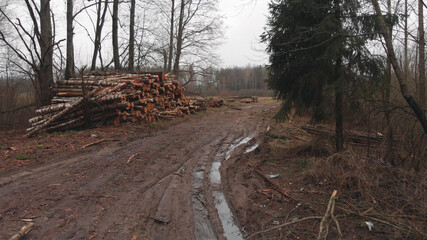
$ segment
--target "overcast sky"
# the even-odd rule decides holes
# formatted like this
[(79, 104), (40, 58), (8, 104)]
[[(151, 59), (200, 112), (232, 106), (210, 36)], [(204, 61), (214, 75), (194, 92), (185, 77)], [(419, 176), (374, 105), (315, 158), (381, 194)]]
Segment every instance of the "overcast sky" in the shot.
[(219, 10), (224, 14), (225, 18), (224, 22), (226, 27), (224, 43), (219, 47), (218, 52), (222, 59), (221, 67), (236, 66), (244, 66), (250, 64), (254, 65), (265, 64), (268, 62), (268, 57), (264, 51), (265, 47), (259, 43), (260, 37), (266, 24), (268, 12), (268, 4), (269, 0), (220, 0)]
[[(222, 39), (222, 43), (218, 48), (217, 53), (220, 57), (222, 61), (220, 67), (227, 67), (253, 65), (263, 65), (268, 63), (268, 57), (265, 51), (265, 46), (260, 43), (260, 36), (263, 32), (265, 27), (268, 13), (268, 2), (271, 0), (219, 0), (219, 10), (224, 17), (224, 39)], [(93, 44), (87, 36), (87, 32), (79, 25), (75, 23), (75, 53), (77, 65), (90, 64)], [(56, 24), (58, 28), (56, 39), (63, 39), (66, 37), (65, 24), (65, 9), (64, 0), (54, 0), (51, 5), (54, 10), (56, 20)], [(83, 13), (79, 15), (78, 21), (87, 27), (89, 31), (92, 31), (90, 19)], [(17, 5), (17, 7), (22, 7), (16, 13), (17, 17), (29, 21), (24, 5)], [(103, 54), (104, 59), (110, 57), (111, 52), (108, 51)], [(108, 46), (102, 49), (108, 50)], [(105, 26), (106, 30), (111, 27)], [(24, 15), (20, 15), (21, 11)]]

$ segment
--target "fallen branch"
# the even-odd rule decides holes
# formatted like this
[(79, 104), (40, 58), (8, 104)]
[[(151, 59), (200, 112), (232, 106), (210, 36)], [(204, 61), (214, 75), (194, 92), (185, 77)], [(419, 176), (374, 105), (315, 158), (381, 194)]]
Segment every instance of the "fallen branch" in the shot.
[(25, 236), (34, 228), (35, 224), (32, 222), (30, 223), (29, 223), (21, 228), (21, 230), (10, 238), (9, 240), (18, 240), (24, 237)]
[(322, 217), (320, 216), (312, 216), (303, 218), (290, 222), (289, 222), (279, 225), (275, 226), (271, 228), (257, 232), (254, 233), (245, 239), (249, 239), (259, 234), (268, 232), (273, 230), (282, 228), (282, 227), (286, 226), (300, 222), (307, 220), (316, 219), (322, 219)]
[(102, 139), (100, 140), (99, 140), (95, 142), (87, 144), (83, 146), (82, 145), (82, 149), (84, 149), (91, 146), (101, 143), (105, 141), (118, 141), (115, 139)]
[(259, 170), (255, 170), (255, 172), (261, 176), (266, 182), (270, 184), (273, 188), (284, 196), (293, 200), (297, 202), (300, 202), (296, 199), (290, 194), (284, 191), (283, 190), (282, 188), (275, 183), (273, 182), (269, 179), (261, 172)]
[[(328, 225), (329, 218), (332, 218), (334, 221), (337, 227), (338, 232), (341, 238), (342, 238), (342, 235), (339, 224), (334, 215), (335, 201), (336, 196), (337, 194), (337, 190), (334, 190), (332, 194), (328, 203), (327, 209), (324, 216), (323, 217), (320, 224), (319, 231), (317, 239), (319, 240), (323, 238), (324, 239), (326, 239), (328, 231), (329, 226)], [(325, 226), (326, 224), (326, 228)]]

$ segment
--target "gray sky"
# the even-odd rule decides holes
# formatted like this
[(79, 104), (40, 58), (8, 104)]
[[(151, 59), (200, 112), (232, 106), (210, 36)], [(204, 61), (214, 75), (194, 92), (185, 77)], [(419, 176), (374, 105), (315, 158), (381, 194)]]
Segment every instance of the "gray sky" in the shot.
[(226, 27), (224, 43), (219, 48), (217, 53), (221, 56), (222, 60), (221, 67), (236, 66), (244, 66), (249, 64), (256, 65), (268, 63), (268, 56), (264, 51), (265, 47), (259, 43), (260, 37), (266, 24), (268, 12), (268, 4), (269, 0), (220, 0), (219, 10), (224, 14), (225, 18), (224, 23)]
[[(264, 50), (265, 46), (260, 43), (260, 36), (265, 28), (268, 12), (268, 2), (271, 0), (219, 0), (219, 10), (224, 17), (224, 39), (222, 39), (222, 43), (218, 48), (216, 52), (220, 57), (222, 61), (220, 67), (244, 66), (249, 65), (262, 65), (268, 63), (268, 57)], [(93, 45), (88, 36), (86, 31), (79, 25), (75, 22), (75, 47), (76, 65), (81, 65), (90, 64)], [(55, 14), (57, 30), (57, 40), (66, 38), (65, 23), (65, 9), (64, 0), (54, 0), (51, 6)], [(21, 3), (13, 6), (20, 8), (15, 14), (26, 22), (30, 22), (24, 6), (20, 0)], [(81, 23), (85, 25), (92, 35), (92, 25), (86, 13), (81, 13), (77, 19)], [(102, 49), (104, 49), (103, 57), (107, 59), (111, 57), (108, 45)], [(105, 27), (104, 34), (110, 27), (108, 21)], [(21, 15), (21, 8), (25, 15)], [(93, 8), (90, 12), (94, 11)]]

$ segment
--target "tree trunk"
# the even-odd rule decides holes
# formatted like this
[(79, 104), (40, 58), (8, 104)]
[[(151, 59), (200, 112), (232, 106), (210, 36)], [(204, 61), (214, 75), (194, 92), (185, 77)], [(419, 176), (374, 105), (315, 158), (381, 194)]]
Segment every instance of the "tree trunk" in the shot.
[(418, 33), (419, 31), (419, 87), (418, 92), (420, 104), (423, 107), (427, 106), (426, 105), (426, 87), (425, 56), (425, 33), (424, 28), (423, 7), (423, 2), (422, 0), (418, 0), (419, 20)]
[(168, 55), (166, 49), (163, 49), (163, 71), (166, 72), (167, 72), (168, 62)]
[[(396, 165), (393, 161), (393, 151), (392, 153), (393, 147), (393, 130), (391, 125), (390, 106), (391, 83), (392, 69), (391, 63), (389, 59), (387, 59), (386, 78), (386, 88), (385, 99), (386, 107), (385, 116), (387, 125), (386, 142), (386, 149), (384, 157), (385, 160)], [(390, 20), (392, 16), (391, 7), (391, 0), (387, 0), (387, 4), (388, 16), (389, 20)], [(389, 34), (389, 38), (392, 39), (392, 24), (390, 23), (388, 34)]]
[[(341, 72), (342, 64), (342, 57), (340, 53), (337, 57), (336, 62), (335, 94), (335, 110), (336, 130), (335, 128), (336, 134), (336, 152), (340, 152), (344, 150), (344, 140), (343, 117), (343, 105), (342, 82)], [(338, 0), (334, 0), (334, 12), (335, 18), (338, 23), (337, 34), (338, 34), (342, 31), (341, 18), (341, 10), (339, 5), (340, 1)], [(337, 40), (340, 41), (340, 39)]]
[(74, 56), (73, 35), (73, 0), (67, 0), (67, 11), (66, 15), (67, 27), (67, 32), (66, 53), (66, 62), (65, 75), (65, 79), (69, 79), (75, 76), (75, 69)]
[(52, 68), (53, 60), (53, 43), (52, 28), (50, 6), (50, 0), (40, 0), (40, 46), (41, 58), (39, 75), (38, 76), (39, 78), (41, 94), (40, 99), (40, 104), (45, 105), (49, 104), (52, 97), (52, 93), (50, 88), (53, 83), (53, 66)]
[(184, 17), (185, 1), (183, 0), (181, 0), (180, 13), (179, 18), (178, 29), (177, 42), (175, 59), (173, 71), (174, 74), (177, 74), (179, 71), (179, 66), (182, 49), (183, 36), (184, 24)]
[(409, 76), (408, 72), (409, 67), (408, 58), (408, 5), (407, 0), (405, 0), (404, 5), (404, 20), (405, 18), (404, 23), (404, 74), (405, 80), (407, 83)]
[[(340, 152), (344, 150), (344, 137), (343, 116), (343, 99), (341, 78), (342, 77), (338, 76), (335, 89), (335, 110), (336, 130), (335, 128), (336, 134), (336, 152)], [(341, 58), (337, 64), (337, 68), (341, 69)]]
[(98, 0), (97, 19), (95, 33), (94, 46), (94, 50), (92, 58), (91, 68), (92, 72), (96, 67), (96, 61), (100, 47), (102, 30), (105, 18), (106, 13), (107, 11), (108, 1), (105, 1), (103, 12), (102, 11), (102, 1)]
[(418, 102), (408, 90), (407, 82), (403, 72), (400, 67), (393, 47), (392, 40), (389, 36), (387, 27), (379, 5), (378, 0), (371, 0), (378, 19), (382, 34), (384, 38), (386, 46), (386, 50), (394, 70), (397, 78), (399, 82), (400, 88), (401, 93), (405, 100), (414, 112), (417, 118), (421, 124), (423, 128), (425, 133), (427, 134), (427, 119), (425, 114), (423, 110)]
[(167, 68), (167, 72), (171, 72), (172, 65), (173, 51), (173, 46), (174, 28), (174, 20), (175, 4), (175, 0), (171, 0), (171, 11), (170, 28), (170, 37), (169, 48), (169, 52)]
[(115, 70), (119, 70), (121, 69), (120, 64), (119, 54), (118, 35), (118, 14), (119, 0), (114, 0), (113, 4), (112, 23), (112, 38), (113, 52), (113, 56), (114, 66)]
[(134, 61), (135, 51), (134, 47), (135, 39), (135, 31), (134, 33), (135, 25), (135, 7), (136, 5), (135, 0), (131, 0), (130, 15), (129, 34), (129, 59), (128, 70), (130, 71), (134, 71)]

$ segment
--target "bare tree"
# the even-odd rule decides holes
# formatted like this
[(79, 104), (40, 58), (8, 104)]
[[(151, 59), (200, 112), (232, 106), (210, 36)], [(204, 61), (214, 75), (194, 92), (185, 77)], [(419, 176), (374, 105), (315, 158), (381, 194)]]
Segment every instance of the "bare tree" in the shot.
[[(389, 161), (391, 162), (393, 157), (392, 155), (393, 145), (393, 131), (391, 123), (391, 119), (389, 107), (390, 103), (391, 87), (392, 72), (392, 68), (391, 63), (389, 59), (387, 59), (386, 72), (385, 76), (386, 76), (385, 102), (387, 106), (387, 108), (385, 112), (385, 116), (387, 124), (386, 143), (386, 149), (384, 158)], [(392, 11), (391, 0), (387, 0), (387, 15), (390, 22), (388, 34), (389, 34), (389, 38), (392, 39), (393, 29), (393, 25), (392, 25), (390, 20), (392, 19)]]
[[(39, 73), (40, 79), (39, 78), (40, 87), (39, 85), (41, 96), (40, 103), (43, 105), (49, 104), (52, 97), (52, 94), (50, 88), (53, 83), (53, 43), (52, 26), (51, 17), (50, 0), (40, 0), (40, 10), (39, 14), (40, 18), (40, 47), (41, 57)], [(32, 15), (34, 26), (37, 26), (37, 20)], [(32, 9), (29, 4), (28, 0), (26, 0), (29, 10)]]
[(418, 30), (419, 40), (418, 38), (419, 44), (419, 87), (418, 91), (419, 99), (421, 106), (425, 107), (426, 105), (426, 77), (425, 66), (426, 68), (425, 61), (425, 41), (424, 20), (423, 8), (424, 8), (423, 0), (418, 0)]
[(409, 33), (408, 26), (408, 20), (409, 16), (408, 11), (408, 1), (406, 0), (404, 2), (404, 68), (403, 66), (404, 72), (404, 76), (406, 79), (407, 82), (408, 80), (409, 74), (409, 70), (408, 51), (408, 37)]
[(170, 36), (169, 43), (169, 53), (167, 67), (167, 71), (170, 72), (171, 72), (172, 65), (173, 51), (174, 30), (174, 20), (175, 4), (175, 0), (171, 0), (171, 10), (170, 25), (170, 29), (169, 38)]
[(96, 60), (98, 56), (99, 50), (100, 52), (101, 43), (101, 39), (102, 31), (105, 20), (106, 13), (108, 8), (108, 1), (104, 1), (104, 8), (102, 5), (103, 1), (99, 0), (98, 0), (97, 5), (96, 23), (95, 27), (94, 48), (93, 54), (92, 57), (91, 70), (95, 70), (96, 66)]
[(66, 10), (67, 32), (66, 53), (66, 62), (65, 75), (65, 79), (68, 79), (75, 76), (75, 65), (74, 54), (73, 33), (74, 35), (73, 29), (74, 31), (73, 24), (74, 19), (73, 12), (73, 0), (67, 0), (67, 12)]
[(119, 70), (121, 69), (120, 64), (119, 50), (118, 37), (118, 16), (119, 4), (119, 0), (114, 0), (113, 3), (112, 23), (112, 38), (113, 54), (113, 58), (114, 66), (115, 70)]
[(130, 3), (131, 4), (130, 9), (130, 15), (129, 34), (129, 55), (128, 70), (130, 71), (134, 71), (134, 67), (135, 49), (135, 9), (136, 7), (135, 0), (131, 0)]
[(185, 0), (181, 0), (178, 27), (176, 50), (175, 60), (174, 64), (173, 71), (175, 74), (178, 73), (179, 69), (179, 64), (181, 56), (182, 50), (183, 37), (184, 25), (184, 12), (187, 2), (186, 4)]
[(50, 0), (40, 0), (39, 5), (36, 4), (35, 0), (25, 0), (25, 5), (31, 20), (31, 30), (24, 26), (20, 19), (18, 18), (16, 23), (11, 20), (4, 11), (0, 10), (2, 15), (12, 27), (17, 35), (22, 46), (16, 45), (8, 38), (7, 38), (3, 31), (0, 31), (0, 40), (4, 42), (17, 56), (20, 60), (24, 62), (29, 66), (31, 70), (29, 70), (17, 62), (14, 62), (15, 66), (30, 76), (36, 91), (38, 105), (44, 105), (49, 104), (52, 95), (51, 90), (51, 86), (53, 82), (53, 54), (54, 48), (60, 41), (55, 43), (53, 39), (52, 26), (52, 20), (50, 5)]
[(176, 30), (177, 28), (174, 61), (172, 71), (176, 74), (182, 72), (182, 65), (185, 65), (188, 69), (191, 65), (195, 71), (201, 64), (205, 64), (204, 70), (210, 63), (214, 62), (215, 55), (213, 52), (213, 47), (217, 45), (218, 41), (221, 37), (222, 29), (221, 31), (222, 21), (221, 16), (217, 14), (216, 1), (200, 0), (181, 0), (179, 6), (180, 10)]
[(408, 89), (407, 80), (404, 73), (399, 65), (394, 49), (391, 37), (390, 37), (388, 28), (385, 21), (384, 17), (382, 14), (381, 9), (379, 5), (378, 0), (371, 0), (372, 3), (379, 22), (380, 29), (385, 42), (386, 51), (389, 59), (392, 65), (398, 81), (400, 86), (400, 91), (403, 97), (408, 104), (414, 112), (416, 116), (424, 130), (425, 133), (427, 133), (427, 119), (425, 114), (422, 108), (419, 103), (409, 91)]

